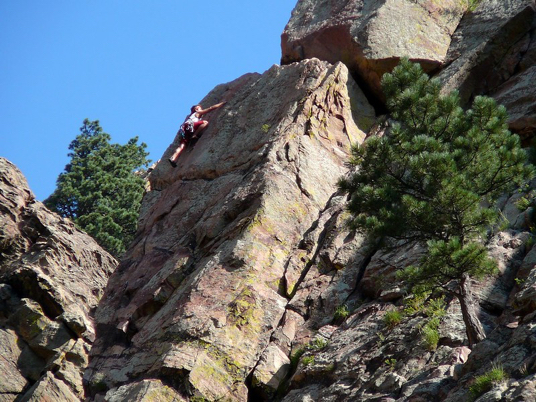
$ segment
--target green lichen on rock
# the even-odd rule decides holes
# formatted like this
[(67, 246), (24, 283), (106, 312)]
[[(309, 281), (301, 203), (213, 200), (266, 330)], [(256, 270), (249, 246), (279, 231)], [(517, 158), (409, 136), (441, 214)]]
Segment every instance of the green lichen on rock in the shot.
[(39, 304), (29, 299), (22, 299), (23, 304), (11, 318), (11, 324), (16, 328), (17, 328), (22, 337), (27, 341), (31, 340), (43, 332), (43, 331), (51, 322), (45, 315)]
[(228, 316), (231, 322), (239, 327), (243, 327), (255, 321), (256, 305), (256, 301), (254, 295), (253, 290), (248, 287), (244, 287), (237, 297), (231, 302), (228, 308)]
[(105, 391), (109, 388), (108, 387), (105, 380), (106, 379), (106, 375), (102, 372), (96, 372), (91, 378), (89, 382), (89, 388), (91, 392), (98, 393)]
[(195, 391), (195, 397), (200, 398), (206, 398), (206, 400), (235, 400), (231, 397), (235, 392), (236, 384), (240, 384), (244, 381), (245, 371), (240, 368), (239, 364), (226, 354), (213, 345), (209, 344), (204, 344), (202, 353), (201, 351), (192, 370), (189, 374), (189, 380)]

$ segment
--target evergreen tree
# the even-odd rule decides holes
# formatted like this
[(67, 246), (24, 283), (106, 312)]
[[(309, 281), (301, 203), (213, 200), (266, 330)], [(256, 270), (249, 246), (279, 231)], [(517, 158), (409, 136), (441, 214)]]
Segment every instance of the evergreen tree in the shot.
[(519, 137), (508, 131), (506, 110), (488, 97), (476, 97), (470, 110), (462, 110), (457, 92), (442, 96), (439, 82), (428, 77), (418, 64), (414, 64), (405, 59), (393, 71), (382, 78), (382, 85), (392, 117), (397, 121), (386, 135), (369, 138), (361, 147), (353, 146), (350, 164), (357, 168), (352, 174), (340, 181), (340, 188), (350, 195), (349, 207), (352, 226), (379, 240), (384, 245), (397, 241), (416, 242), (424, 246), (426, 251), (419, 264), (405, 269), (400, 276), (411, 284), (415, 292), (441, 290), (452, 293), (459, 299), (470, 345), (485, 339), (485, 334), (474, 307), (469, 285), (469, 277), (479, 278), (496, 272), (496, 264), (487, 254), (483, 242), (486, 232), (498, 220), (498, 211), (493, 206), (498, 196), (510, 190), (533, 175), (532, 166), (526, 165), (526, 153), (520, 146)]
[(85, 119), (80, 129), (81, 133), (68, 145), (71, 151), (68, 155), (71, 159), (64, 172), (58, 176), (56, 190), (44, 202), (47, 207), (74, 221), (76, 225), (90, 235), (104, 248), (116, 257), (121, 255), (132, 240), (135, 234), (140, 205), (145, 183), (136, 171), (145, 168), (151, 161), (147, 160), (146, 143), (137, 144), (138, 137), (131, 138), (126, 145), (110, 144), (111, 136), (103, 131), (98, 122)]

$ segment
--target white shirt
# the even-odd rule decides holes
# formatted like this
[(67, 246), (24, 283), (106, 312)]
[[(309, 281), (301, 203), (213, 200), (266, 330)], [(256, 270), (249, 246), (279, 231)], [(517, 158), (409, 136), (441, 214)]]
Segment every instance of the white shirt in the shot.
[(200, 117), (197, 116), (197, 112), (195, 112), (190, 115), (190, 117), (186, 120), (188, 120), (193, 123), (200, 121)]

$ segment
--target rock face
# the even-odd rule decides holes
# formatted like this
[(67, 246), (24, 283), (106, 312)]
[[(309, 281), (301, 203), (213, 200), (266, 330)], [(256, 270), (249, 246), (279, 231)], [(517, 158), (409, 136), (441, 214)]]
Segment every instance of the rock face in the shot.
[[(210, 118), (211, 125), (189, 152), (182, 155), (177, 170), (160, 163), (151, 175), (152, 190), (138, 239), (112, 277), (97, 313), (98, 338), (92, 350), (92, 359), (85, 377), (91, 398), (113, 398), (125, 384), (132, 387), (149, 377), (171, 385), (184, 398), (193, 397), (242, 401), (247, 399), (249, 376), (253, 371), (255, 387), (275, 391), (289, 368), (288, 352), (271, 343), (271, 337), (284, 317), (289, 297), (300, 281), (300, 273), (307, 265), (306, 260), (298, 260), (299, 267), (288, 264), (291, 259), (308, 254), (306, 245), (299, 247), (333, 196), (337, 179), (343, 174), (351, 143), (363, 141), (364, 134), (353, 121), (371, 117), (372, 110), (342, 64), (332, 65), (314, 59), (283, 67), (275, 66), (260, 76), (248, 76), (214, 90), (201, 104), (211, 104), (217, 99), (227, 100), (227, 104)], [(349, 93), (362, 103), (352, 110)]]
[(471, 101), (476, 95), (485, 94), (492, 96), (507, 107), (510, 114), (510, 128), (525, 140), (535, 135), (536, 107), (534, 103), (535, 17), (535, 0), (493, 0), (477, 1), (459, 0), (437, 1), (411, 0), (347, 0), (343, 1), (319, 0), (299, 0), (283, 33), (281, 42), (282, 64), (314, 57), (333, 62), (343, 61), (364, 89), (370, 91), (370, 97), (382, 100), (380, 81), (382, 75), (393, 68), (402, 56), (421, 63), (426, 71), (436, 74), (443, 84), (445, 91), (458, 90), (464, 102)]
[[(492, 95), (509, 109), (511, 128), (528, 140), (534, 137), (535, 0), (381, 0), (299, 0), (282, 37), (282, 66), (274, 66), (262, 74), (247, 74), (210, 92), (201, 103), (207, 105), (226, 100), (225, 106), (208, 115), (209, 127), (182, 153), (175, 170), (165, 161), (178, 143), (176, 138), (149, 176), (136, 239), (111, 277), (99, 301), (100, 291), (114, 262), (67, 222), (45, 212), (7, 161), (2, 162), (1, 200), (0, 368), (11, 374), (0, 380), (0, 400), (73, 400), (84, 397), (88, 401), (395, 401), (536, 401), (536, 249), (534, 237), (534, 182), (501, 200), (499, 207), (508, 223), (490, 232), (486, 245), (499, 266), (499, 275), (470, 283), (487, 338), (469, 349), (458, 300), (445, 297), (436, 301), (411, 298), (394, 274), (419, 259), (420, 248), (406, 244), (391, 250), (379, 250), (346, 227), (345, 197), (337, 192), (337, 180), (345, 174), (351, 144), (361, 144), (367, 136), (384, 135), (387, 118), (377, 115), (370, 103), (381, 106), (380, 77), (403, 56), (418, 61), (444, 84), (444, 91), (458, 90), (465, 103), (482, 94)], [(473, 385), (494, 367), (504, 369), (505, 379), (477, 392)], [(87, 363), (87, 350), (91, 344), (89, 363), (81, 381), (80, 372)], [(91, 313), (98, 302), (93, 326)]]
[(463, 1), (457, 0), (430, 1), (418, 0), (346, 0), (342, 1), (320, 0), (299, 0), (282, 35), (282, 64), (314, 57), (333, 62), (342, 61), (361, 78), (361, 82), (372, 90), (375, 96), (381, 97), (380, 80), (382, 75), (393, 68), (401, 57), (406, 56), (421, 62), (427, 71), (435, 70), (445, 62), (453, 34), (467, 7)]
[(445, 68), (439, 74), (439, 79), (443, 82), (445, 91), (458, 90), (463, 100), (472, 100), (476, 95), (487, 94), (493, 97), (507, 108), (510, 118), (510, 129), (518, 134), (526, 142), (536, 134), (536, 107), (534, 97), (535, 34), (536, 24), (535, 14), (536, 6), (534, 0), (518, 0), (514, 1), (498, 0), (489, 0), (482, 3), (462, 20), (454, 35), (447, 57)]
[(96, 306), (109, 276), (117, 262), (96, 244), (89, 236), (77, 230), (71, 222), (63, 219), (47, 210), (40, 202), (36, 201), (20, 171), (6, 159), (0, 158), (0, 370), (0, 401), (41, 401), (45, 400), (64, 401), (74, 401), (83, 399), (82, 373), (87, 363), (89, 350), (95, 336), (92, 315), (92, 311)]
[[(533, 344), (536, 285), (532, 208), (522, 210), (535, 184), (501, 201), (500, 207), (510, 226), (489, 236), (488, 249), (499, 265), (500, 275), (471, 283), (488, 339), (469, 349), (458, 301), (446, 298), (435, 302), (410, 299), (394, 273), (419, 259), (420, 250), (409, 244), (390, 251), (377, 250), (346, 227), (345, 197), (337, 192), (336, 182), (345, 172), (350, 146), (384, 130), (370, 103), (381, 105), (380, 79), (403, 55), (417, 61), (444, 83), (446, 91), (458, 88), (465, 102), (480, 94), (491, 94), (511, 108), (511, 128), (530, 137), (533, 129), (534, 1), (482, 0), (473, 10), (468, 1), (355, 1), (299, 0), (282, 37), (282, 66), (274, 66), (263, 74), (249, 74), (214, 89), (201, 103), (208, 105), (225, 100), (227, 105), (208, 116), (210, 124), (200, 139), (183, 153), (175, 170), (165, 161), (177, 144), (176, 139), (149, 177), (150, 188), (144, 199), (137, 238), (111, 279), (96, 312), (97, 336), (83, 380), (88, 401), (210, 400), (243, 401), (461, 401), (477, 397), (471, 387), (477, 378), (499, 364), (509, 377), (489, 389), (480, 400), (536, 400), (536, 350)], [(430, 331), (432, 321), (443, 309), (445, 313)], [(403, 316), (398, 322), (390, 318), (398, 312)]]
[(534, 0), (489, 0), (481, 3), (473, 12), (467, 14), (458, 27), (454, 34), (446, 59), (446, 66), (439, 75), (444, 85), (444, 90), (458, 89), (463, 99), (470, 99), (479, 94), (492, 92), (520, 69), (519, 65), (531, 41), (534, 12)]

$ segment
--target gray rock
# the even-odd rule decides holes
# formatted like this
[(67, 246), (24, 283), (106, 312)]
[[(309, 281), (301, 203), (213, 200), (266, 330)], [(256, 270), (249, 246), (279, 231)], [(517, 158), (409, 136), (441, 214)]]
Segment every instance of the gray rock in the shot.
[[(93, 239), (75, 228), (73, 223), (47, 210), (40, 202), (36, 201), (24, 177), (16, 167), (4, 158), (0, 158), (0, 348), (3, 352), (0, 361), (0, 369), (8, 375), (0, 375), (0, 399), (8, 401), (21, 400), (32, 400), (74, 401), (83, 399), (82, 373), (87, 363), (88, 346), (79, 348), (74, 354), (75, 346), (93, 339), (92, 309), (96, 307), (108, 277), (115, 267), (115, 259), (99, 247)], [(66, 355), (77, 362), (68, 361)], [(71, 324), (69, 329), (63, 321)]]
[(429, 71), (436, 69), (445, 61), (452, 35), (465, 11), (463, 2), (452, 0), (437, 2), (398, 0), (376, 1), (350, 0), (335, 2), (324, 0), (299, 0), (282, 35), (282, 64), (314, 57), (334, 63), (338, 61), (344, 62), (354, 73), (358, 74), (367, 86), (374, 92), (377, 97), (381, 97), (380, 82), (381, 76), (395, 66), (400, 58), (405, 56), (418, 61)]
[(445, 93), (457, 89), (463, 101), (467, 101), (480, 94), (493, 92), (513, 75), (515, 69), (508, 66), (517, 64), (510, 62), (511, 57), (519, 58), (518, 54), (509, 54), (510, 50), (519, 42), (523, 40), (531, 29), (534, 12), (534, 2), (530, 0), (491, 0), (480, 3), (478, 7), (463, 18), (453, 36), (445, 61), (446, 66), (438, 76), (443, 84)]
[[(282, 67), (274, 66), (261, 76), (249, 76), (215, 89), (200, 103), (208, 105), (224, 99), (228, 103), (210, 117), (211, 123), (198, 142), (182, 154), (180, 166), (173, 170), (166, 164), (158, 164), (149, 177), (152, 191), (158, 192), (158, 198), (150, 197), (139, 230), (145, 241), (132, 247), (111, 279), (96, 314), (98, 325), (105, 329), (96, 339), (86, 376), (90, 398), (96, 398), (108, 389), (119, 388), (127, 381), (169, 373), (185, 382), (194, 394), (210, 399), (244, 400), (248, 394), (243, 382), (260, 360), (274, 333), (285, 351), (293, 335), (290, 326), (276, 330), (284, 315), (290, 282), (303, 276), (291, 273), (287, 263), (314, 226), (322, 226), (318, 218), (336, 191), (336, 181), (345, 171), (351, 143), (363, 141), (364, 134), (353, 121), (361, 112), (350, 100), (348, 87), (356, 88), (343, 64), (332, 65), (314, 59)], [(295, 257), (293, 270), (304, 272), (310, 268), (307, 259), (315, 257), (312, 249), (303, 260)], [(151, 361), (138, 364), (141, 350)], [(259, 382), (269, 383), (259, 371)], [(122, 347), (120, 355), (111, 351)], [(328, 258), (338, 260), (335, 253)]]
[(107, 392), (105, 400), (109, 402), (121, 402), (125, 401), (134, 402), (166, 402), (170, 401), (177, 402), (185, 402), (189, 400), (171, 387), (165, 385), (159, 380), (144, 380), (139, 382), (133, 383), (116, 388), (114, 388)]
[(15, 400), (20, 393), (25, 389), (29, 382), (20, 371), (18, 364), (18, 360), (22, 352), (20, 347), (17, 342), (18, 338), (16, 333), (11, 330), (0, 329), (0, 354), (3, 358), (0, 358), (0, 371), (2, 374), (0, 382), (0, 394), (4, 400)]
[(264, 394), (268, 398), (274, 396), (276, 392), (285, 379), (290, 369), (290, 361), (287, 354), (283, 353), (276, 345), (270, 345), (263, 353), (253, 373), (253, 377), (252, 384), (254, 388), (259, 388), (261, 394)]
[(60, 401), (66, 401), (64, 402), (81, 400), (79, 395), (75, 394), (70, 387), (66, 385), (63, 381), (56, 379), (50, 371), (47, 371), (45, 375), (26, 392), (20, 400), (22, 402)]
[(536, 66), (531, 66), (526, 70), (517, 74), (500, 86), (491, 94), (498, 102), (507, 108), (509, 115), (509, 126), (512, 131), (519, 134), (521, 138), (525, 141), (534, 137), (536, 130), (536, 102), (533, 95), (534, 91), (534, 83), (536, 80)]

